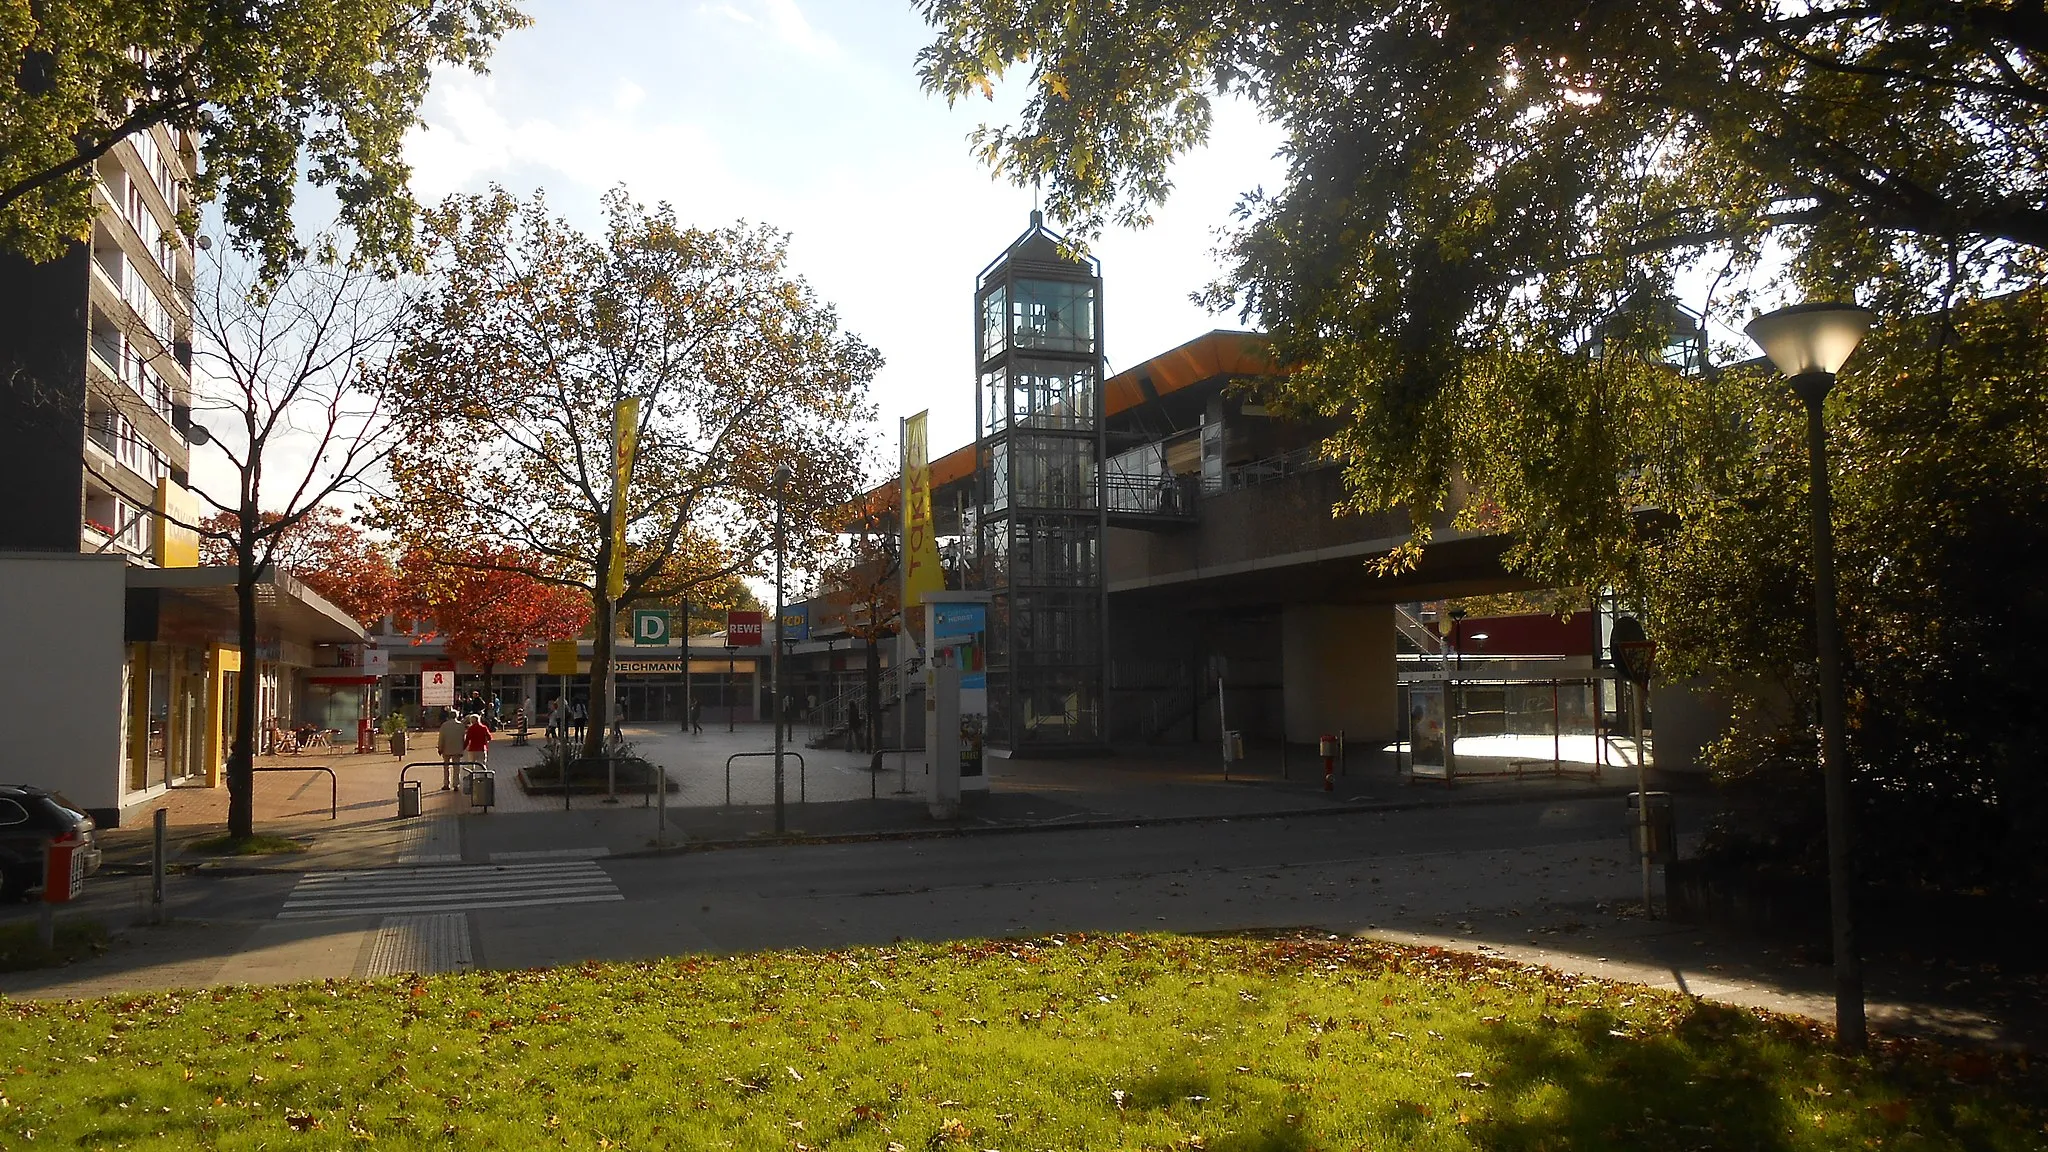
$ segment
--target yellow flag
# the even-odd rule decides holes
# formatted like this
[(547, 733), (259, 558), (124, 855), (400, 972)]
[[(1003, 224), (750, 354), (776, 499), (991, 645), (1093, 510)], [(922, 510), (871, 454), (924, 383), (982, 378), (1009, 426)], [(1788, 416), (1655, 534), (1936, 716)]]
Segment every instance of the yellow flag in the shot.
[(624, 589), (626, 557), (625, 531), (627, 520), (627, 498), (636, 442), (640, 400), (636, 396), (620, 400), (615, 410), (614, 429), (614, 469), (611, 508), (611, 559), (606, 578), (607, 597), (615, 601), (622, 596)]
[(943, 591), (945, 584), (935, 540), (931, 498), (931, 484), (926, 411), (905, 420), (902, 443), (903, 513), (903, 590), (902, 603), (906, 621), (918, 615), (924, 592)]

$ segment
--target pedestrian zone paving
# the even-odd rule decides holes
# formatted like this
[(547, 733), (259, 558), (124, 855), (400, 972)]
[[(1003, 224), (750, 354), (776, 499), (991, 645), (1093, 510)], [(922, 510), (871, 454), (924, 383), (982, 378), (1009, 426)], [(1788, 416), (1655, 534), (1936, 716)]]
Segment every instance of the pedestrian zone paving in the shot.
[(277, 915), (277, 920), (363, 916), (421, 915), (479, 910), (618, 901), (624, 898), (604, 869), (591, 859), (556, 859), (543, 862), (374, 869), (310, 873), (298, 882)]

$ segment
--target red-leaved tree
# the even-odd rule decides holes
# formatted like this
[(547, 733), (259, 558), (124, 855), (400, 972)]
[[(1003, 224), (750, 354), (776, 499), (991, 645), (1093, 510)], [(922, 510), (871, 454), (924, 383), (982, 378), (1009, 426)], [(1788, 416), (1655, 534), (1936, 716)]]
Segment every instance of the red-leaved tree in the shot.
[[(399, 604), (398, 572), (387, 545), (374, 539), (332, 507), (320, 507), (278, 533), (274, 564), (368, 628)], [(222, 512), (201, 522), (201, 562), (210, 565), (233, 565), (239, 515), (233, 512)], [(276, 513), (259, 513), (259, 523), (267, 528), (278, 521)]]
[(420, 549), (407, 554), (402, 562), (412, 615), (432, 621), (432, 629), (418, 638), (442, 637), (448, 658), (480, 669), (488, 680), (500, 665), (523, 665), (532, 647), (551, 641), (577, 638), (590, 622), (591, 600), (577, 589), (542, 583), (519, 569), (535, 562), (508, 549), (478, 547), (463, 555), (442, 559)]

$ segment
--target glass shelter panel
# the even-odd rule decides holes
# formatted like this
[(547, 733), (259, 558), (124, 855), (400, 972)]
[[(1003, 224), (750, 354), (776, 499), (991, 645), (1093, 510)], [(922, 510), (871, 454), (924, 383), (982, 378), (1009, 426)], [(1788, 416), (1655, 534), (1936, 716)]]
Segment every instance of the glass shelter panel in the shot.
[(1016, 521), (1010, 575), (1011, 584), (1019, 586), (1095, 586), (1098, 578), (1096, 528), (1092, 521), (1078, 521), (1071, 517), (1023, 516)]
[(1011, 418), (1020, 426), (1091, 431), (1095, 425), (1095, 370), (1092, 364), (1050, 360), (1016, 359), (1011, 374)]
[(1006, 370), (1000, 366), (982, 373), (982, 418), (984, 434), (992, 434), (1006, 428), (1009, 422), (1007, 376)]
[(1012, 479), (1008, 498), (1018, 508), (1073, 509), (1093, 508), (1095, 504), (1095, 483), (1094, 442), (1088, 439), (1048, 436), (1018, 436), (1012, 445)]
[(981, 345), (980, 356), (984, 360), (997, 355), (1008, 348), (1008, 335), (1005, 323), (1006, 303), (1006, 287), (999, 281), (982, 299), (981, 312)]
[(1093, 288), (1087, 283), (1063, 281), (1019, 280), (1014, 282), (1014, 295), (1011, 302), (1012, 331), (1016, 347), (1088, 353), (1095, 350)]

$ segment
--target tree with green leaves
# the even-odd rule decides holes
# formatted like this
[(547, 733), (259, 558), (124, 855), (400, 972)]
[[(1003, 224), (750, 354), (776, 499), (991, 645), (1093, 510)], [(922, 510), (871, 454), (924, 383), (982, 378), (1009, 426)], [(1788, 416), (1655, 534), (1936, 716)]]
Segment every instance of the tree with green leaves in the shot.
[(0, 247), (41, 262), (87, 236), (95, 213), (92, 197), (96, 162), (119, 142), (159, 126), (194, 137), (199, 168), (191, 190), (199, 204), (218, 199), (231, 235), (261, 258), (267, 276), (277, 277), (302, 252), (291, 219), (299, 179), (333, 190), (358, 257), (402, 261), (410, 255), (416, 216), (402, 146), (436, 68), (466, 67), (479, 72), (502, 34), (529, 22), (510, 0), (278, 0), (260, 5), (189, 0), (120, 0), (93, 4), (35, 0), (0, 5)]
[(2048, 164), (2039, 133), (2048, 114), (2048, 21), (2038, 5), (1971, 2), (1871, 5), (1835, 0), (1786, 7), (1763, 0), (1598, 0), (1586, 4), (1256, 0), (1102, 5), (1071, 0), (920, 0), (937, 34), (918, 62), (926, 87), (953, 100), (984, 94), (1013, 70), (1025, 72), (1030, 96), (1017, 123), (983, 128), (976, 144), (994, 170), (1021, 184), (1043, 184), (1048, 209), (1090, 237), (1109, 224), (1142, 225), (1171, 191), (1170, 162), (1206, 140), (1219, 94), (1244, 97), (1285, 131), (1286, 184), (1246, 194), (1210, 303), (1238, 308), (1272, 332), (1294, 404), (1343, 423), (1334, 443), (1360, 505), (1408, 507), (1421, 534), (1460, 472), (1513, 487), (1487, 496), (1530, 541), (1520, 559), (1561, 582), (1597, 583), (1627, 561), (1633, 497), (1625, 478), (1639, 412), (1667, 400), (1621, 351), (1654, 358), (1672, 332), (1672, 297), (1711, 317), (1736, 317), (1777, 267), (1796, 290), (1858, 296), (1887, 317), (1938, 308), (1944, 300), (2038, 278), (2048, 241)]
[[(669, 603), (757, 571), (772, 542), (778, 466), (789, 467), (788, 516), (793, 539), (815, 532), (820, 514), (851, 499), (859, 487), (868, 386), (881, 361), (787, 266), (786, 237), (772, 228), (736, 225), (710, 230), (682, 226), (666, 204), (649, 211), (619, 189), (604, 197), (605, 233), (589, 237), (551, 214), (543, 195), (522, 202), (503, 192), (453, 198), (428, 214), (426, 249), (433, 287), (416, 315), (389, 390), (405, 439), (391, 460), (391, 489), (376, 505), (376, 521), (445, 564), (477, 563), (472, 544), (499, 544), (526, 558), (513, 566), (537, 580), (581, 590), (590, 600), (594, 627), (593, 684), (606, 680), (616, 646), (618, 613), (635, 604)], [(628, 400), (639, 404), (623, 504), (614, 501), (614, 413)], [(592, 693), (588, 755), (598, 754), (613, 702), (603, 691)], [(606, 585), (615, 557), (621, 563), (622, 591), (615, 599)]]
[[(1283, 131), (1284, 182), (1243, 196), (1206, 301), (1263, 325), (1289, 374), (1269, 385), (1276, 406), (1336, 426), (1326, 448), (1345, 467), (1349, 504), (1364, 512), (1405, 506), (1416, 537), (1388, 563), (1411, 562), (1441, 512), (1510, 539), (1509, 563), (1552, 586), (1615, 587), (1642, 603), (1672, 672), (1708, 674), (1753, 704), (1721, 762), (1740, 775), (1775, 754), (1819, 808), (1810, 747), (1800, 755), (1814, 679), (1798, 406), (1767, 369), (1672, 371), (1672, 342), (1740, 328), (1753, 307), (1799, 297), (1852, 297), (1876, 310), (1880, 327), (1830, 402), (1853, 755), (1874, 835), (1923, 879), (2041, 876), (2048, 802), (2022, 766), (2044, 737), (2031, 659), (2009, 645), (2042, 624), (2035, 572), (2043, 511), (2043, 278), (2048, 230), (2048, 13), (2040, 3), (1939, 0), (1873, 5), (1846, 0), (1600, 0), (1570, 5), (1434, 0), (1238, 0), (1100, 4), (1071, 0), (919, 0), (936, 36), (918, 61), (926, 88), (957, 102), (1018, 74), (1029, 89), (1019, 119), (978, 133), (979, 153), (1001, 176), (1043, 189), (1048, 209), (1089, 239), (1110, 225), (1141, 226), (1171, 191), (1171, 162), (1208, 139), (1217, 98), (1246, 99)], [(1944, 875), (1944, 850), (1969, 857)]]

